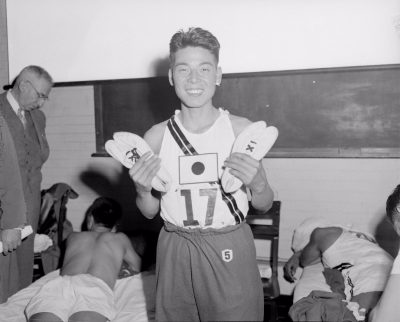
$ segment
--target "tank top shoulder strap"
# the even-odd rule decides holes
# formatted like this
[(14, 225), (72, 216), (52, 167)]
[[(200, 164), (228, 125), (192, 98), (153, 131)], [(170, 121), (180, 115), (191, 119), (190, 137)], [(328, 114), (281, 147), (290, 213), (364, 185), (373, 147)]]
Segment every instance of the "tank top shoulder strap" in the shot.
[(221, 114), (220, 118), (220, 122), (225, 123), (226, 127), (226, 128), (230, 133), (230, 134), (235, 140), (234, 128), (233, 130), (233, 125), (231, 122), (229, 114), (230, 116), (230, 114), (228, 110), (224, 110), (226, 109), (220, 107), (219, 110)]
[(225, 108), (219, 107), (218, 109), (221, 114), (221, 116), (224, 118), (228, 118), (229, 120), (229, 113), (230, 115), (229, 111), (224, 109)]

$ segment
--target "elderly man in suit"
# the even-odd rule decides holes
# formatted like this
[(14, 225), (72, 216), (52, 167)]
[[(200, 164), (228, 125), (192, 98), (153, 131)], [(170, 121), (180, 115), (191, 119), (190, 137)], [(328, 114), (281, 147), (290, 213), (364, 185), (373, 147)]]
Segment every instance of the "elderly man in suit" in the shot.
[[(32, 283), (34, 255), (34, 237), (38, 223), (40, 210), (41, 194), (40, 186), (42, 178), (41, 170), (42, 166), (49, 156), (49, 147), (45, 135), (45, 115), (40, 109), (48, 98), (53, 82), (49, 73), (39, 66), (28, 66), (22, 70), (18, 76), (12, 89), (0, 95), (0, 239), (3, 244), (3, 254), (0, 254), (0, 303), (4, 303), (13, 294)], [(34, 233), (22, 241), (20, 228), (26, 225), (31, 225)]]

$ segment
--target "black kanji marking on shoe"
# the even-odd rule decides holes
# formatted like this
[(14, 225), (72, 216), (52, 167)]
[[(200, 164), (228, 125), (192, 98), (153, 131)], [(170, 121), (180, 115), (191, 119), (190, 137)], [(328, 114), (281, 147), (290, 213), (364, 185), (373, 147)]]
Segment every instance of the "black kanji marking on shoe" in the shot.
[(253, 152), (254, 147), (251, 147), (249, 144), (246, 149), (246, 150), (250, 150), (250, 153)]
[(139, 153), (137, 152), (137, 148), (133, 148), (133, 149), (127, 152), (126, 155), (130, 154), (128, 153), (132, 153), (132, 155), (127, 159), (131, 159), (129, 160), (137, 162), (140, 157)]
[[(249, 143), (246, 149), (246, 150), (250, 150), (250, 154), (251, 152), (252, 154), (254, 147), (252, 147)], [(250, 143), (257, 144), (256, 142), (252, 141), (250, 141)]]

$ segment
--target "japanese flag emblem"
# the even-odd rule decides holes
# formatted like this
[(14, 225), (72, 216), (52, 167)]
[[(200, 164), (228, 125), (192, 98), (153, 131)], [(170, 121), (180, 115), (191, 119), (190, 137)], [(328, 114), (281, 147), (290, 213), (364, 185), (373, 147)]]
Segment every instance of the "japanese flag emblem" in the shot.
[(233, 257), (233, 253), (231, 249), (227, 249), (222, 251), (222, 258), (225, 262), (229, 262), (231, 261)]

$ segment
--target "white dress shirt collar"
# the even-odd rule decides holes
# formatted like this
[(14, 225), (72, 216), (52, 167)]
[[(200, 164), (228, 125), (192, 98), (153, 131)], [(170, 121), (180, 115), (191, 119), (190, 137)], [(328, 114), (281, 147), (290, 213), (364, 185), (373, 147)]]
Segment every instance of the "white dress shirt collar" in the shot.
[[(15, 99), (11, 93), (11, 91), (10, 89), (7, 93), (6, 97), (14, 111), (18, 116), (18, 111), (20, 107), (18, 103)], [(21, 112), (23, 116), (25, 113), (25, 111), (23, 110)]]

